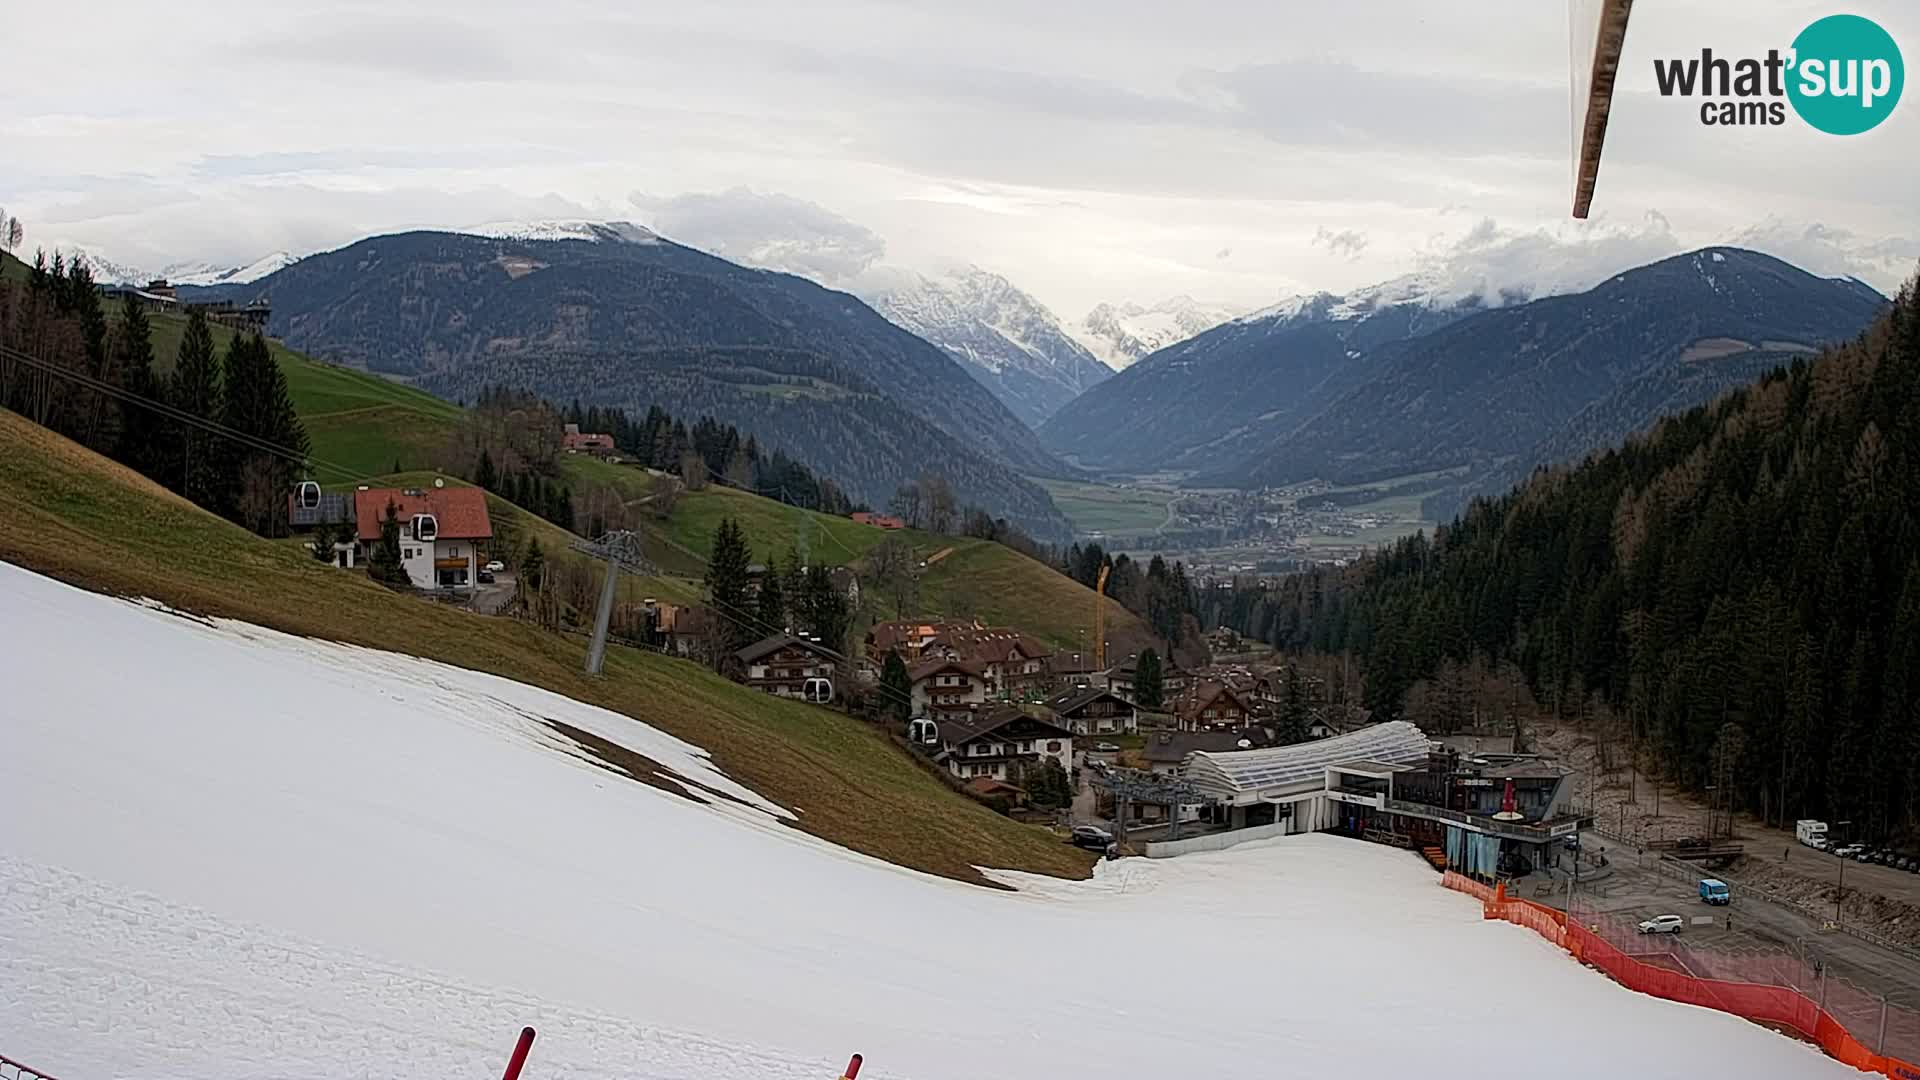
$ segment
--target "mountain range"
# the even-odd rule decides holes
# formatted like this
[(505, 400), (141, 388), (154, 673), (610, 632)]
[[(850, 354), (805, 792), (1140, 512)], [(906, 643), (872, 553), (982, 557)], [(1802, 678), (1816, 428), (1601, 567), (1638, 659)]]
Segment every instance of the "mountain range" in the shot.
[(1200, 334), (1233, 318), (1236, 312), (1223, 306), (1204, 304), (1185, 296), (1176, 296), (1148, 307), (1133, 303), (1099, 304), (1078, 324), (1069, 328), (1069, 333), (1111, 369), (1123, 370), (1149, 354)]
[(788, 274), (740, 267), (625, 223), (539, 223), (487, 227), (488, 235), (418, 231), (375, 237), (298, 261), (251, 284), (189, 289), (182, 296), (271, 301), (270, 331), (293, 347), (324, 359), (406, 379), (446, 398), (470, 401), (487, 385), (520, 386), (557, 400), (644, 410), (655, 403), (676, 415), (708, 415), (752, 433), (875, 505), (884, 505), (897, 487), (931, 471), (946, 476), (961, 500), (1006, 516), (1044, 540), (1064, 537), (1070, 528), (1045, 492), (1027, 477), (1072, 474), (998, 399), (947, 353), (887, 321), (858, 299)]
[(108, 260), (78, 248), (68, 250), (67, 254), (83, 258), (97, 283), (109, 285), (144, 285), (155, 279), (163, 279), (175, 286), (209, 286), (252, 283), (296, 261), (288, 252), (278, 251), (241, 265), (224, 265), (200, 261), (171, 263), (156, 271), (148, 271)]
[(1885, 304), (1885, 298), (1856, 279), (1822, 279), (1758, 252), (1716, 246), (1617, 274), (1586, 292), (1529, 300), (1517, 294), (1442, 301), (1416, 276), (1350, 295), (1298, 298), (1222, 326), (1151, 356), (1062, 410), (1041, 431), (1048, 446), (1085, 466), (1136, 472), (1179, 471), (1208, 486), (1278, 486), (1314, 478), (1352, 484), (1444, 469), (1463, 469), (1459, 487), (1429, 509), (1445, 512), (1475, 492), (1507, 486), (1541, 464), (1569, 460), (1639, 429), (1664, 412), (1695, 405), (1782, 362), (1858, 333)]
[(856, 290), (885, 318), (948, 352), (1025, 423), (1034, 428), (1086, 390), (1111, 376), (1114, 372), (1069, 333), (1050, 310), (1002, 276), (968, 264), (932, 277), (904, 270), (875, 276), (872, 286)]

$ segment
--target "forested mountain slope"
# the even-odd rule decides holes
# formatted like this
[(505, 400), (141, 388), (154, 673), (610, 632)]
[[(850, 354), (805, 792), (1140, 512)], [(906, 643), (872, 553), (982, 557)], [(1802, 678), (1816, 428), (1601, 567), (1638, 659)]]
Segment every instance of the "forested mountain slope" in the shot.
[(1324, 570), (1290, 579), (1274, 590), (1242, 591), (1227, 616), (1286, 647), (1364, 653), (1370, 703), (1393, 716), (1409, 686), (1447, 661), (1515, 661), (1541, 700), (1569, 714), (1582, 708), (1618, 713), (1669, 777), (1704, 787), (1719, 755), (1740, 806), (1779, 821), (1819, 815), (1850, 819), (1869, 835), (1913, 828), (1920, 817), (1920, 512), (1920, 317), (1910, 284), (1894, 308), (1857, 339), (1775, 373), (1709, 406), (1695, 408), (1575, 468), (1543, 472), (1511, 495), (1479, 502), (1432, 540), (1418, 536), (1347, 570)]
[(1059, 475), (1065, 469), (1010, 412), (946, 353), (893, 325), (855, 298), (788, 275), (747, 269), (628, 227), (606, 227), (592, 239), (549, 240), (427, 232), (380, 236), (302, 260), (251, 285), (193, 292), (194, 296), (267, 297), (273, 305), (271, 329), (291, 346), (332, 361), (405, 376), (445, 398), (472, 400), (485, 385), (523, 387), (551, 399), (623, 407), (636, 414), (657, 403), (677, 415), (710, 415), (743, 428), (820, 472), (841, 478), (863, 499), (881, 505), (898, 485), (929, 471), (945, 475), (964, 499), (1007, 515), (1040, 536), (1063, 536), (1069, 529), (1044, 492), (1020, 474)]

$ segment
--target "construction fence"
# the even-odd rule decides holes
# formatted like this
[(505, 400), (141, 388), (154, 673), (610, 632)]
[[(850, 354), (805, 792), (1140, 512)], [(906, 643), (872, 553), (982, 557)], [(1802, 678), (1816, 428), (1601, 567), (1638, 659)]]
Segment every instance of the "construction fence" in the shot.
[(1449, 870), (1442, 877), (1442, 885), (1483, 901), (1483, 916), (1528, 927), (1628, 988), (1657, 997), (1715, 1009), (1803, 1037), (1846, 1065), (1906, 1080), (1920, 1079), (1920, 1011), (1892, 1002), (1827, 971), (1821, 962), (1802, 953), (1760, 949), (1713, 949), (1690, 946), (1673, 935), (1643, 935), (1631, 919), (1576, 913), (1572, 916), (1530, 901), (1506, 896), (1505, 891)]

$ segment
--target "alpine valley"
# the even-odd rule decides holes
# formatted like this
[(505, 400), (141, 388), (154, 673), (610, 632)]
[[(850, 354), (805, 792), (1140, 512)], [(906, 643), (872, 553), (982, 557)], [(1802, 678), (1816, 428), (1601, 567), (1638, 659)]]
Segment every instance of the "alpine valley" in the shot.
[(898, 487), (930, 472), (945, 475), (960, 500), (1005, 516), (1042, 539), (1065, 536), (1069, 527), (1046, 493), (1027, 476), (1058, 477), (1072, 474), (1013, 412), (948, 353), (889, 322), (858, 299), (794, 276), (735, 265), (625, 223), (539, 223), (486, 227), (478, 234), (422, 231), (379, 236), (301, 260), (250, 285), (183, 291), (183, 295), (272, 303), (271, 333), (317, 357), (410, 381), (449, 400), (473, 400), (489, 384), (522, 387), (555, 400), (621, 407), (638, 414), (657, 404), (675, 415), (708, 416), (753, 432), (767, 445), (838, 481), (855, 497), (882, 506)]

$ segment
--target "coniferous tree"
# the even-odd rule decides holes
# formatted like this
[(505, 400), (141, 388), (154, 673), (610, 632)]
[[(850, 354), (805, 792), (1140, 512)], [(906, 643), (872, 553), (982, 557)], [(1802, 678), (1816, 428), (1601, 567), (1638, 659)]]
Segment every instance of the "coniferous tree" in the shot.
[(530, 592), (538, 592), (541, 588), (544, 580), (545, 564), (545, 555), (537, 537), (532, 537), (529, 542), (529, 546), (518, 567), (518, 582), (520, 587)]
[(897, 721), (904, 722), (910, 718), (912, 709), (912, 687), (910, 674), (904, 661), (897, 650), (890, 649), (883, 665), (880, 683), (882, 688), (880, 697), (883, 708)]
[(757, 603), (757, 627), (763, 632), (769, 634), (782, 632), (787, 626), (787, 607), (782, 579), (777, 561), (770, 560), (762, 580)]
[(390, 500), (379, 521), (379, 536), (369, 553), (368, 564), (369, 577), (391, 588), (402, 589), (412, 587), (412, 581), (404, 564), (400, 541), (399, 508)]
[[(222, 414), (221, 377), (211, 331), (204, 313), (196, 309), (189, 314), (168, 389), (168, 399), (176, 409), (210, 421), (218, 420)], [(183, 424), (176, 445), (179, 473), (166, 481), (193, 503), (218, 511), (221, 488), (222, 440), (204, 428)]]
[(154, 373), (150, 323), (146, 311), (137, 298), (130, 291), (125, 297), (112, 337), (113, 365), (123, 388), (140, 400), (121, 404), (122, 420), (117, 437), (115, 458), (149, 477), (165, 481), (163, 434), (167, 421), (145, 403), (162, 399), (161, 386)]
[(801, 608), (803, 619), (808, 628), (827, 648), (842, 652), (846, 647), (846, 640), (850, 627), (850, 613), (846, 598), (833, 583), (829, 571), (825, 566), (816, 564), (808, 568), (805, 574), (805, 586)]
[(751, 643), (750, 612), (748, 599), (751, 552), (737, 523), (729, 516), (723, 519), (715, 534), (712, 553), (707, 566), (705, 580), (709, 598), (717, 614), (718, 638), (722, 656), (733, 653)]
[(499, 484), (495, 466), (488, 449), (482, 448), (475, 470), (474, 481), (476, 485), (489, 492), (494, 492)]
[(1139, 655), (1135, 665), (1134, 691), (1136, 702), (1140, 707), (1148, 709), (1159, 709), (1165, 704), (1162, 662), (1156, 649), (1148, 648)]
[(1304, 742), (1309, 736), (1309, 709), (1298, 666), (1289, 663), (1284, 678), (1281, 707), (1279, 717), (1279, 739), (1284, 744)]

